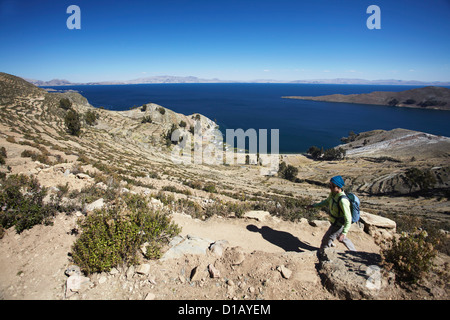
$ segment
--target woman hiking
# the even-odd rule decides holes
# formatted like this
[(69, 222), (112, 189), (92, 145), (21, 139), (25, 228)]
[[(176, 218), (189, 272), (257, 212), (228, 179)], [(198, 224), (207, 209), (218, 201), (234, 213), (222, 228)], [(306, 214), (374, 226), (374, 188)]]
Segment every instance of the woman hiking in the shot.
[(331, 247), (336, 238), (346, 246), (351, 251), (356, 251), (356, 250), (352, 242), (347, 236), (349, 230), (352, 223), (352, 216), (350, 208), (350, 203), (342, 188), (345, 184), (343, 178), (340, 176), (335, 176), (331, 178), (329, 183), (330, 193), (327, 199), (319, 203), (314, 204), (308, 207), (318, 207), (329, 206), (331, 225), (323, 237), (320, 249)]

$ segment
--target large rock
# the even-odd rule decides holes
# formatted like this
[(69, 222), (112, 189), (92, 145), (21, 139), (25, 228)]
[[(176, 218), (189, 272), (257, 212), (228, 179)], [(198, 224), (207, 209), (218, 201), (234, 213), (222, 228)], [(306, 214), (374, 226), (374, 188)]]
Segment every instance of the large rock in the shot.
[(68, 298), (77, 293), (79, 293), (83, 292), (91, 287), (92, 283), (90, 282), (90, 278), (77, 274), (73, 274), (67, 279), (66, 284), (66, 288), (65, 297)]
[(390, 219), (376, 215), (361, 211), (360, 216), (360, 220), (364, 225), (364, 231), (370, 235), (374, 237), (390, 238), (395, 233), (396, 229), (396, 222)]
[(393, 288), (394, 277), (391, 273), (383, 277), (383, 273), (379, 265), (381, 261), (381, 256), (375, 253), (359, 252), (338, 252), (333, 248), (326, 248), (320, 256), (319, 273), (323, 284), (328, 290), (342, 299), (385, 299)]
[(213, 240), (205, 239), (189, 235), (188, 234), (186, 238), (184, 238), (179, 236), (174, 238), (170, 244), (172, 246), (163, 256), (160, 260), (174, 259), (179, 258), (186, 254), (202, 255), (206, 255), (207, 251), (210, 246), (214, 241)]
[(84, 211), (87, 213), (89, 213), (97, 209), (101, 209), (104, 205), (104, 199), (102, 198), (99, 199), (85, 206)]

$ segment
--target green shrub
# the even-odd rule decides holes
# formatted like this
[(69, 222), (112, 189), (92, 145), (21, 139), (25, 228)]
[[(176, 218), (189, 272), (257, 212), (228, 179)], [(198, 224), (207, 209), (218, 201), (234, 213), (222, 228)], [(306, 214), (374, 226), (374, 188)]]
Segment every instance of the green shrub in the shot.
[(47, 190), (40, 185), (36, 178), (32, 178), (22, 175), (11, 175), (3, 181), (1, 181), (2, 189), (0, 192), (0, 226), (6, 229), (15, 226), (17, 234), (24, 230), (32, 228), (35, 224), (51, 224), (51, 219), (56, 212), (53, 206), (44, 204), (42, 199), (46, 196)]
[(67, 112), (67, 113), (64, 120), (67, 130), (68, 133), (75, 136), (79, 136), (81, 132), (81, 124), (79, 116), (77, 112), (71, 109)]
[(52, 163), (49, 158), (48, 155), (48, 153), (39, 153), (29, 150), (25, 150), (21, 153), (21, 157), (29, 157), (34, 161), (38, 161), (44, 164), (46, 164), (51, 165)]
[(323, 152), (323, 148), (321, 148), (321, 149), (315, 146), (312, 146), (308, 149), (307, 154), (308, 154), (315, 160), (317, 160), (322, 156)]
[(151, 116), (144, 116), (141, 121), (141, 123), (152, 123), (152, 119)]
[(350, 131), (348, 135), (348, 137), (344, 137), (340, 139), (342, 143), (347, 143), (355, 141), (358, 136), (359, 135), (354, 132), (355, 131)]
[(415, 283), (423, 277), (433, 266), (433, 260), (436, 255), (435, 244), (431, 242), (426, 231), (417, 231), (410, 233), (402, 232), (402, 233), (399, 239), (393, 238), (392, 243), (387, 247), (382, 249), (381, 252), (383, 263), (388, 270), (393, 269), (397, 276), (397, 279), (401, 282), (410, 282)]
[(346, 152), (343, 148), (331, 148), (324, 151), (323, 147), (319, 149), (318, 147), (314, 146), (313, 146), (308, 149), (307, 153), (315, 160), (328, 160), (326, 161), (341, 160), (345, 158)]
[(84, 115), (85, 122), (89, 125), (92, 126), (96, 124), (99, 117), (99, 115), (94, 111), (88, 110)]
[(279, 167), (278, 175), (282, 178), (291, 181), (295, 182), (296, 178), (297, 179), (298, 170), (299, 169), (291, 165), (286, 165), (286, 163), (284, 162), (282, 162)]
[(331, 161), (336, 160), (343, 160), (346, 154), (346, 151), (342, 148), (333, 148), (325, 150), (325, 151), (323, 155), (323, 160)]
[(206, 183), (204, 187), (203, 188), (204, 191), (211, 193), (217, 193), (217, 191), (214, 183)]
[(270, 200), (259, 201), (254, 205), (253, 210), (261, 210), (268, 211), (272, 215), (280, 217), (286, 220), (292, 221), (296, 221), (302, 218), (310, 220), (318, 219), (318, 209), (314, 208), (313, 209), (309, 209), (306, 207), (312, 203), (312, 201), (310, 198), (300, 197), (295, 197), (271, 196)]
[(65, 110), (69, 110), (72, 106), (72, 102), (67, 98), (64, 98), (60, 100), (60, 107)]
[(161, 244), (166, 240), (178, 234), (180, 230), (177, 225), (171, 222), (167, 215), (160, 212), (155, 212), (151, 210), (145, 197), (138, 195), (127, 195), (117, 199), (113, 206), (96, 211), (85, 219), (80, 225), (82, 233), (72, 247), (72, 256), (75, 263), (88, 274), (96, 272), (108, 271), (113, 267), (123, 264), (129, 265), (138, 263), (138, 251), (145, 242), (149, 243), (147, 250), (147, 257), (159, 257)]

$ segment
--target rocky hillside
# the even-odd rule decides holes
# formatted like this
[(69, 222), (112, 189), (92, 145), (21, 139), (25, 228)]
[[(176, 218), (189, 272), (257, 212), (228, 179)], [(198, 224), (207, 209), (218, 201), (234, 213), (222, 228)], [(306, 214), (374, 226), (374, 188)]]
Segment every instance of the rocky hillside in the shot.
[(361, 104), (386, 105), (402, 107), (421, 108), (445, 110), (450, 110), (450, 89), (443, 87), (430, 86), (398, 92), (386, 92), (378, 91), (366, 94), (353, 94), (347, 95), (337, 94), (313, 97), (315, 96), (286, 96), (282, 98), (332, 102), (355, 103)]
[[(378, 130), (361, 133), (353, 137), (350, 142), (337, 147), (343, 148), (346, 152), (346, 156), (351, 159), (361, 158), (370, 159), (384, 163), (388, 162), (407, 163), (412, 166), (408, 169), (377, 176), (372, 176), (366, 175), (364, 183), (361, 181), (359, 186), (355, 187), (360, 192), (367, 192), (373, 194), (410, 194), (416, 192), (425, 191), (437, 193), (440, 189), (444, 193), (449, 191), (450, 185), (450, 167), (447, 160), (450, 159), (450, 138), (414, 131), (402, 129), (395, 129), (390, 131)], [(430, 185), (424, 185), (413, 181), (412, 170), (413, 168), (422, 172), (429, 172), (431, 180)]]
[[(397, 285), (391, 273), (382, 274), (371, 284), (372, 267), (380, 263), (380, 242), (390, 238), (411, 216), (418, 221), (435, 221), (444, 235), (450, 209), (448, 198), (439, 195), (413, 198), (400, 194), (393, 198), (360, 191), (364, 212), (361, 226), (353, 225), (349, 235), (360, 252), (354, 255), (345, 253), (345, 248), (340, 242), (322, 257), (316, 253), (328, 225), (326, 212), (306, 209), (306, 205), (324, 199), (328, 193), (326, 183), (332, 175), (343, 174), (349, 186), (358, 187), (365, 183), (374, 183), (382, 175), (404, 172), (413, 167), (443, 166), (448, 161), (444, 152), (411, 161), (379, 157), (372, 154), (350, 156), (342, 161), (314, 161), (302, 155), (281, 155), (279, 159), (298, 168), (297, 183), (274, 176), (262, 176), (258, 165), (174, 164), (171, 158), (173, 145), (165, 138), (175, 125), (189, 134), (195, 125), (207, 138), (215, 126), (214, 122), (201, 115), (182, 115), (150, 102), (135, 109), (119, 112), (93, 108), (85, 98), (74, 92), (46, 92), (19, 78), (2, 73), (0, 77), (0, 133), (1, 161), (0, 168), (2, 188), (13, 186), (28, 180), (14, 178), (17, 173), (31, 178), (31, 189), (23, 189), (23, 196), (46, 193), (45, 198), (36, 197), (32, 200), (44, 203), (51, 214), (45, 222), (19, 232), (17, 226), (0, 228), (0, 299), (334, 299), (448, 299), (448, 288), (443, 276), (449, 257), (441, 252), (436, 260), (440, 272), (431, 274), (425, 282), (405, 290)], [(96, 210), (120, 204), (121, 198), (134, 194), (148, 202), (149, 210), (161, 212), (181, 228), (181, 232), (162, 247), (160, 258), (148, 260), (144, 246), (136, 264), (115, 266), (109, 270), (87, 274), (74, 264), (73, 245), (82, 235), (82, 222), (96, 214)], [(80, 130), (78, 135), (69, 134), (65, 119), (72, 110), (79, 114)], [(4, 218), (9, 209), (6, 205), (1, 208), (0, 219)], [(377, 140), (372, 134), (365, 138)], [(354, 141), (356, 147), (360, 143), (359, 138)]]

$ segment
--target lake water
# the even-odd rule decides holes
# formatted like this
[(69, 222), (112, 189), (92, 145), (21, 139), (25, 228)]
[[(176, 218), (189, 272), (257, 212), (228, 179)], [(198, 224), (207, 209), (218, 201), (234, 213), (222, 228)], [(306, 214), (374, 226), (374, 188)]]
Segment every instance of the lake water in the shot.
[(57, 90), (70, 89), (79, 91), (93, 106), (113, 110), (127, 110), (131, 107), (152, 102), (186, 115), (200, 113), (217, 122), (224, 134), (226, 129), (269, 129), (279, 129), (279, 143), (280, 153), (295, 153), (304, 152), (312, 145), (329, 148), (340, 144), (340, 138), (348, 135), (349, 131), (360, 132), (378, 129), (390, 130), (396, 128), (410, 129), (450, 137), (450, 111), (429, 110), (381, 106), (282, 99), (281, 96), (313, 96), (339, 93), (344, 94), (367, 93), (375, 91), (402, 91), (419, 87), (413, 86), (299, 84), (249, 84), (235, 83), (229, 84), (222, 83), (218, 84), (158, 84), (79, 86), (50, 87)]

